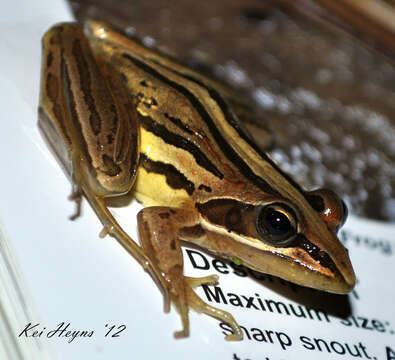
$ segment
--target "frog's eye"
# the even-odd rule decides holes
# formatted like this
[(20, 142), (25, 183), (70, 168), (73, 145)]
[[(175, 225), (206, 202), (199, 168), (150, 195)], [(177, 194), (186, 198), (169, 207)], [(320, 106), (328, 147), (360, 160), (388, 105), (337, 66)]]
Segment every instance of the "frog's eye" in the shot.
[(260, 206), (257, 210), (256, 221), (256, 229), (261, 240), (275, 246), (285, 246), (290, 244), (296, 238), (297, 232), (297, 220), (294, 211), (287, 205), (279, 203), (274, 203), (264, 206)]

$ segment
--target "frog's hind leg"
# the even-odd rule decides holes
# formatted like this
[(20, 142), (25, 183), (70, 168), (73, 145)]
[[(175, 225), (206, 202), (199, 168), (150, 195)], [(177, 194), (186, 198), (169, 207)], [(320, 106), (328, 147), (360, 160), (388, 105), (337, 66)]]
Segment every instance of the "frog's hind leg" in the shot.
[(110, 212), (106, 204), (106, 199), (125, 195), (132, 189), (139, 162), (139, 127), (137, 111), (133, 98), (126, 89), (121, 75), (99, 55), (92, 53), (92, 49), (80, 26), (74, 23), (64, 23), (53, 26), (43, 37), (43, 48), (39, 116), (39, 127), (54, 153), (71, 179), (73, 186), (72, 199), (77, 203), (76, 211), (72, 218), (79, 217), (81, 196), (85, 196), (105, 228), (101, 235), (108, 234), (116, 238), (125, 249), (144, 267), (166, 292), (166, 288), (158, 269), (146, 255), (141, 247), (126, 234)]
[[(140, 239), (142, 246), (146, 253), (158, 267), (165, 281), (170, 300), (175, 306), (181, 316), (182, 330), (175, 332), (174, 336), (177, 338), (187, 337), (189, 334), (189, 319), (188, 315), (189, 307), (200, 313), (204, 313), (223, 321), (231, 326), (234, 333), (226, 337), (227, 340), (242, 340), (242, 332), (231, 314), (211, 306), (203, 302), (196, 294), (192, 288), (204, 284), (214, 284), (218, 282), (218, 277), (214, 275), (200, 278), (192, 278), (183, 276), (183, 259), (179, 235), (185, 229), (190, 229), (199, 224), (199, 217), (194, 211), (175, 208), (163, 207), (154, 207), (144, 208), (138, 215), (138, 222)], [(167, 313), (170, 309), (170, 303), (165, 302), (165, 310)]]

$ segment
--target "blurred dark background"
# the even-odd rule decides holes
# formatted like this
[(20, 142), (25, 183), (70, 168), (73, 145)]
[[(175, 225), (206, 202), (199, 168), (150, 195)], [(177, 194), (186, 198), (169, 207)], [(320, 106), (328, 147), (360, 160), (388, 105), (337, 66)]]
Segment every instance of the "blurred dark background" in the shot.
[(382, 17), (349, 7), (346, 0), (336, 2), (304, 0), (297, 1), (231, 0), (198, 1), (184, 0), (132, 0), (73, 0), (69, 1), (77, 19), (93, 18), (105, 21), (140, 39), (148, 46), (160, 49), (192, 67), (223, 81), (236, 89), (242, 98), (252, 102), (258, 115), (247, 124), (257, 141), (262, 143), (263, 126), (269, 126), (275, 135), (276, 145), (271, 154), (283, 168), (308, 189), (324, 186), (335, 190), (345, 199), (352, 212), (360, 216), (387, 221), (395, 221), (395, 200), (394, 196), (395, 176), (395, 81), (394, 55), (395, 37), (387, 18), (391, 19), (394, 0), (380, 1), (386, 7)]

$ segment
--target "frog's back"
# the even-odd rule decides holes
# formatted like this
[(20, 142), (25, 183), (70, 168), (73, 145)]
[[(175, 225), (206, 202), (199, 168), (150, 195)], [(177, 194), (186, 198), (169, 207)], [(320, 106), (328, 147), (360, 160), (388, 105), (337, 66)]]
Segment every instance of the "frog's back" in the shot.
[[(152, 199), (148, 204), (176, 205), (188, 200), (204, 202), (207, 198), (231, 196), (248, 202), (250, 198), (259, 202), (261, 197), (269, 195), (277, 196), (281, 194), (273, 184), (284, 178), (284, 174), (273, 163), (253, 142), (227, 103), (241, 116), (251, 118), (252, 113), (229, 88), (135, 42), (116, 33), (105, 27), (90, 25), (87, 32), (90, 37), (90, 43), (97, 55), (102, 55), (120, 73), (135, 101), (140, 123), (141, 134), (139, 179), (136, 188), (138, 193), (143, 192)], [(301, 189), (291, 181), (297, 192)], [(288, 189), (288, 181), (284, 181), (284, 187)]]
[(218, 91), (197, 77), (180, 73), (176, 70), (157, 63), (125, 53), (122, 60), (126, 66), (119, 67), (127, 80), (128, 86), (136, 101), (140, 127), (140, 164), (136, 190), (141, 200), (148, 205), (158, 204), (176, 206), (189, 201), (203, 201), (207, 198), (215, 196), (219, 197), (230, 193), (234, 195), (241, 194), (244, 199), (248, 193), (255, 193), (260, 190), (266, 193), (274, 191), (265, 180), (256, 176), (252, 170), (253, 160), (249, 159), (252, 152), (258, 153), (258, 149), (254, 149), (249, 136), (242, 127), (239, 121)]

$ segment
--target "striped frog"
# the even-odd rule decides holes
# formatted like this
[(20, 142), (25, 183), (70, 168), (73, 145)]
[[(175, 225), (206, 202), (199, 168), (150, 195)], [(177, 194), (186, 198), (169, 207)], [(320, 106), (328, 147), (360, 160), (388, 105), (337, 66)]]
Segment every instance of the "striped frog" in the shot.
[[(169, 311), (172, 302), (181, 315), (182, 329), (174, 334), (176, 338), (189, 336), (188, 309), (212, 316), (230, 325), (233, 331), (226, 340), (242, 340), (242, 331), (231, 314), (203, 302), (193, 289), (199, 285), (217, 283), (217, 276), (194, 278), (184, 276), (181, 240), (192, 243), (220, 257), (231, 260), (257, 271), (277, 276), (295, 283), (325, 291), (343, 294), (352, 290), (355, 284), (355, 275), (346, 250), (335, 235), (345, 220), (347, 211), (343, 202), (331, 191), (323, 189), (307, 192), (286, 174), (256, 145), (239, 120), (244, 118), (248, 112), (233, 94), (222, 85), (176, 62), (145, 47), (102, 23), (91, 21), (85, 25), (85, 32), (75, 23), (57, 24), (44, 35), (39, 113), (39, 126), (43, 135), (73, 183), (72, 197), (77, 203), (77, 217), (82, 195), (86, 198), (103, 224), (103, 235), (108, 234), (116, 238), (157, 282), (164, 295), (165, 311)], [(140, 244), (136, 243), (120, 226), (108, 208), (109, 203), (134, 196), (146, 207), (137, 214)]]

